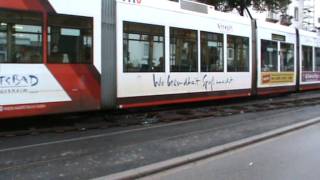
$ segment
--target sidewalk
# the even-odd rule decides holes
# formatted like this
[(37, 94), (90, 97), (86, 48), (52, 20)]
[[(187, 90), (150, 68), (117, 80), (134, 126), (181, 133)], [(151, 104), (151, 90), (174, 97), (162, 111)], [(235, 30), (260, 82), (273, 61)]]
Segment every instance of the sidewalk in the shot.
[(210, 180), (214, 179), (223, 180), (237, 179), (238, 180), (294, 180), (303, 179), (314, 180), (318, 180), (320, 176), (319, 166), (320, 158), (319, 152), (320, 146), (319, 137), (320, 139), (320, 123), (274, 138), (226, 153), (188, 164), (142, 178), (142, 179), (165, 180), (191, 180), (195, 179)]

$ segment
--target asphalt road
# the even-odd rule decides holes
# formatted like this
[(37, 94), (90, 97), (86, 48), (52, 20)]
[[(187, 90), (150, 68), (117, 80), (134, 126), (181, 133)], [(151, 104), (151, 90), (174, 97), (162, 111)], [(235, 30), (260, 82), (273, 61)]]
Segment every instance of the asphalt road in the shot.
[(320, 160), (320, 123), (273, 139), (272, 139), (221, 155), (173, 169), (144, 178), (144, 179), (163, 180), (216, 180), (284, 180), (299, 180), (303, 179), (312, 180), (319, 180), (320, 174), (319, 168)]
[(196, 152), (242, 139), (300, 122), (320, 116), (319, 106), (304, 107), (276, 110), (264, 112), (241, 114), (226, 117), (198, 119), (198, 120), (153, 126), (137, 129), (111, 129), (78, 133), (51, 134), (6, 138), (0, 138), (0, 179), (89, 179), (123, 171), (151, 164), (162, 161)]

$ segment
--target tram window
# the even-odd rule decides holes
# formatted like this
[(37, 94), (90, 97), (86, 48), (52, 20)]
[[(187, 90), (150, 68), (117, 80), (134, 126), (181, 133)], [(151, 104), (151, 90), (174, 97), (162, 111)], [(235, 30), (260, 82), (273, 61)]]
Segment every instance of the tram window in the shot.
[(123, 43), (123, 54), (124, 68), (124, 72), (165, 72), (165, 61), (164, 54), (165, 49), (164, 36), (164, 27), (162, 26), (144, 24), (140, 23), (124, 22)]
[(42, 63), (42, 18), (41, 14), (19, 11), (13, 11), (1, 10), (0, 13), (0, 63)]
[(280, 54), (280, 70), (283, 72), (293, 72), (294, 70), (294, 45), (292, 44), (285, 43), (281, 43)]
[(7, 24), (5, 23), (0, 23), (0, 63), (8, 61), (7, 60), (7, 35), (6, 31), (7, 27), (6, 28)]
[(230, 35), (228, 35), (227, 39), (228, 45), (227, 54), (228, 72), (248, 72), (249, 70), (249, 38), (245, 37), (236, 36)]
[(223, 53), (224, 55), (223, 46), (224, 46), (223, 39), (223, 34), (209, 33), (205, 32), (201, 32), (201, 71), (204, 72), (223, 72), (224, 70), (224, 58)]
[(198, 50), (197, 35), (197, 31), (177, 28), (170, 28), (170, 66), (171, 72), (198, 72)]
[(92, 63), (93, 55), (93, 22), (92, 18), (87, 17), (83, 17), (64, 15), (49, 15), (48, 20), (48, 63), (75, 64), (88, 64)]
[(302, 70), (305, 71), (313, 71), (313, 48), (310, 46), (302, 46), (303, 59), (302, 60)]
[(261, 71), (264, 72), (278, 72), (278, 43), (274, 41), (265, 40), (261, 40)]
[(315, 48), (315, 59), (316, 67), (316, 71), (320, 71), (320, 48)]

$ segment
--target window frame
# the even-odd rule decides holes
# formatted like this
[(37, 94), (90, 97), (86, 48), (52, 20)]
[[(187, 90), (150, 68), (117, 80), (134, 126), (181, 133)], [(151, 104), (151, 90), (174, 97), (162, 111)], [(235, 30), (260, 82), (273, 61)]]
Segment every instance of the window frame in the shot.
[[(169, 60), (170, 58), (169, 65), (169, 69), (171, 73), (199, 73), (199, 59), (201, 62), (199, 55), (200, 50), (199, 43), (200, 41), (200, 47), (201, 45), (201, 41), (199, 37), (199, 30), (197, 30), (189, 28), (177, 27), (173, 26), (169, 26)], [(171, 43), (173, 39), (177, 39), (178, 38), (173, 38), (171, 34), (171, 29), (174, 30), (181, 30), (194, 32), (196, 37), (195, 36), (195, 40), (196, 40), (194, 44), (195, 44), (197, 52), (195, 53), (196, 57), (196, 64), (195, 71), (173, 71), (172, 68), (171, 59), (172, 55), (171, 48), (172, 43)], [(184, 41), (190, 43), (190, 39), (188, 38), (183, 38)], [(200, 61), (200, 65), (201, 67), (201, 63)], [(177, 44), (175, 43), (174, 43), (175, 45)], [(201, 52), (200, 55), (201, 57)], [(175, 59), (176, 61), (176, 58)], [(201, 72), (201, 69), (200, 70)]]
[[(226, 34), (226, 67), (226, 72), (229, 73), (247, 73), (251, 72), (250, 67), (251, 59), (250, 50), (251, 48), (250, 37), (244, 36), (242, 35)], [(235, 58), (235, 48), (229, 48), (228, 38), (231, 37), (241, 38), (243, 42), (244, 39), (247, 40), (248, 44), (247, 52), (248, 57), (247, 62), (247, 67), (244, 66), (243, 68), (248, 68), (245, 70), (240, 70), (242, 71), (234, 70), (233, 71), (229, 70), (228, 60), (229, 58), (229, 51), (232, 50), (233, 52), (232, 54), (234, 60)], [(244, 48), (240, 48), (243, 50), (244, 50)], [(240, 68), (239, 66), (238, 68)]]
[[(280, 62), (279, 51), (280, 51), (279, 47), (280, 49), (279, 45), (279, 41), (272, 40), (268, 39), (260, 39), (260, 50), (259, 48), (260, 54), (260, 58), (259, 56), (260, 62), (260, 71), (263, 72), (274, 72), (272, 73), (280, 72), (280, 69), (282, 69), (278, 67), (280, 67)], [(263, 71), (262, 62), (262, 41), (268, 41), (276, 44), (277, 49), (276, 54), (276, 58), (277, 56), (276, 61), (277, 63), (276, 70)]]
[[(199, 36), (200, 42), (200, 48), (199, 46), (198, 51), (200, 51), (200, 72), (205, 73), (215, 73), (224, 72), (226, 64), (225, 63), (225, 35), (222, 33), (213, 32), (205, 31), (201, 31), (200, 29), (200, 38)], [(222, 63), (223, 63), (221, 71), (215, 71), (217, 70), (211, 71), (204, 71), (202, 70), (203, 54), (203, 48), (202, 46), (204, 42), (203, 41), (202, 36), (203, 34), (207, 35), (209, 34), (213, 35), (217, 35), (219, 39), (219, 35), (222, 39), (222, 46), (217, 46), (220, 48), (222, 48)], [(211, 42), (209, 41), (207, 37), (205, 43)], [(216, 42), (220, 42), (218, 41), (213, 41)]]
[[(315, 61), (315, 55), (313, 51), (314, 51), (314, 46), (306, 45), (302, 44), (301, 47), (301, 66), (302, 72), (314, 72), (314, 68), (315, 64), (314, 59)], [(311, 54), (312, 52), (311, 56), (312, 60), (311, 58), (311, 70), (305, 70), (304, 64), (305, 60), (304, 55), (304, 51), (303, 51), (305, 47), (308, 48), (312, 49), (311, 50)]]
[[(22, 10), (16, 9), (0, 8), (0, 11), (2, 11), (14, 13), (19, 14), (19, 13), (32, 14), (35, 16), (38, 16), (39, 20), (39, 23), (37, 24), (25, 23), (18, 23), (18, 25), (22, 25), (39, 26), (41, 27), (41, 33), (27, 32), (18, 32), (20, 31), (15, 32), (11, 26), (10, 31), (8, 25), (6, 30), (0, 30), (0, 32), (2, 32), (6, 34), (7, 48), (7, 58), (8, 62), (0, 62), (0, 64), (44, 64), (45, 62), (45, 56), (44, 47), (45, 47), (44, 43), (45, 37), (44, 39), (45, 33), (45, 22), (44, 24), (45, 19), (42, 12), (37, 11), (33, 10)], [(39, 62), (13, 62), (11, 56), (12, 51), (8, 49), (12, 49), (12, 44), (10, 44), (12, 39), (13, 38), (8, 36), (11, 35), (11, 37), (14, 33), (27, 34), (32, 34), (36, 35), (40, 34), (41, 35), (40, 50), (40, 56)], [(11, 23), (5, 22), (5, 23), (9, 24), (13, 24)]]
[[(6, 42), (5, 47), (6, 47), (5, 51), (6, 55), (5, 53), (5, 58), (3, 59), (8, 59), (8, 34), (7, 30), (1, 30), (0, 28), (0, 33), (6, 34), (5, 35), (5, 40)], [(0, 64), (4, 63), (2, 64), (8, 64), (5, 62), (0, 62)], [(5, 28), (8, 29), (8, 27)], [(1, 8), (0, 10), (1, 12)]]
[[(47, 23), (45, 28), (47, 28), (46, 33), (46, 40), (47, 38), (46, 44), (47, 48), (46, 49), (47, 56), (46, 63), (49, 64), (63, 64), (80, 65), (89, 65), (94, 63), (94, 51), (95, 47), (94, 43), (94, 19), (93, 17), (77, 15), (63, 14), (60, 13), (58, 14), (50, 12), (47, 15)], [(53, 25), (53, 26), (49, 24), (49, 17), (52, 16), (66, 16), (74, 18), (83, 18), (90, 19), (91, 24), (91, 28), (90, 29), (92, 33), (92, 42), (91, 55), (90, 60), (86, 63), (69, 63), (49, 62), (49, 41), (49, 37), (51, 33), (49, 33), (49, 27), (56, 27), (61, 29), (65, 28), (70, 29), (76, 29), (74, 28), (76, 27), (68, 25), (70, 26), (64, 25), (66, 26), (61, 26)]]
[[(167, 66), (166, 57), (166, 26), (164, 25), (153, 24), (141, 22), (131, 21), (124, 21), (126, 20), (122, 21), (122, 33), (122, 37), (121, 41), (122, 45), (122, 64), (123, 62), (122, 69), (123, 67), (122, 72), (125, 73), (131, 73), (129, 74), (138, 73), (165, 73), (166, 71), (166, 64)], [(124, 42), (125, 40), (129, 42), (131, 40), (141, 42), (151, 42), (149, 41), (140, 40), (134, 39), (130, 39), (129, 36), (126, 40), (124, 34), (132, 34), (134, 33), (131, 33), (125, 32), (124, 28), (124, 24), (126, 23), (135, 24), (139, 24), (145, 26), (149, 26), (156, 28), (161, 28), (163, 32), (163, 35), (161, 36), (157, 35), (158, 37), (162, 37), (163, 39), (163, 41), (154, 41), (153, 39), (153, 42), (162, 43), (163, 45), (163, 66), (163, 70), (157, 71), (126, 71), (126, 65), (124, 55)], [(135, 32), (134, 34), (135, 34), (139, 33), (140, 36), (146, 35), (150, 36), (151, 35), (154, 37), (154, 33), (153, 35), (151, 34), (147, 34), (143, 32)], [(144, 48), (143, 46), (143, 52), (145, 49)], [(151, 45), (147, 46), (150, 47), (150, 46)]]
[(282, 70), (281, 61), (281, 55), (280, 53), (279, 56), (279, 63), (280, 67), (279, 71), (282, 72), (295, 72), (296, 65), (295, 63), (296, 59), (295, 56), (296, 58), (295, 53), (296, 55), (295, 50), (296, 52), (295, 47), (295, 43), (283, 41), (280, 41), (278, 47), (279, 45), (279, 50), (277, 50), (281, 53), (281, 49), (282, 45), (289, 45), (293, 47), (292, 49), (293, 51), (293, 70), (291, 71), (284, 71)]
[(319, 62), (319, 66), (317, 66), (317, 50), (319, 50), (319, 56), (320, 54), (320, 46), (315, 46), (314, 49), (314, 63), (315, 69), (314, 67), (315, 72), (320, 72), (320, 55), (318, 58)]

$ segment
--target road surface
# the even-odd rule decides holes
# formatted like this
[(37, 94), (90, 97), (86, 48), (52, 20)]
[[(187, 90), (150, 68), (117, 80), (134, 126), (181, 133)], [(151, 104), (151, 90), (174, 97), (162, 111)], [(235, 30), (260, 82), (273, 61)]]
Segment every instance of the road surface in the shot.
[[(197, 152), (243, 139), (301, 122), (320, 116), (319, 106), (299, 107), (261, 112), (239, 114), (233, 116), (213, 118), (212, 117), (183, 122), (142, 127), (138, 127), (134, 129), (111, 129), (83, 132), (75, 132), (59, 134), (43, 134), (32, 136), (28, 136), (5, 138), (0, 138), (0, 179), (11, 179), (20, 180), (30, 179), (34, 180), (51, 179), (77, 179), (82, 180), (100, 177), (152, 164)], [(225, 173), (229, 173), (223, 164), (221, 164)], [(276, 151), (269, 151), (270, 154), (277, 154)], [(256, 163), (254, 159), (248, 161)], [(231, 165), (225, 164), (228, 168)]]

